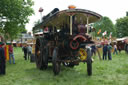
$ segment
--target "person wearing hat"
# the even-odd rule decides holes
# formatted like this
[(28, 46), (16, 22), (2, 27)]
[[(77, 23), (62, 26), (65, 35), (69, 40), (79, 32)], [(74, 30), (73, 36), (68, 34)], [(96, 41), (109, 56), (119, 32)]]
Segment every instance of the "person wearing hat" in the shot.
[(3, 43), (1, 43), (0, 52), (0, 75), (5, 75), (6, 71), (5, 72), (6, 67), (5, 54), (4, 50), (5, 44)]

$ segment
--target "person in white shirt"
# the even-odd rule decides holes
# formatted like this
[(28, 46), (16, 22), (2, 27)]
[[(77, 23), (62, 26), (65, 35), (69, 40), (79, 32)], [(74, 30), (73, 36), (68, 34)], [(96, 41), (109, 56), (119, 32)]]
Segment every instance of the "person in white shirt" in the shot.
[(114, 50), (113, 54), (116, 54), (114, 53), (118, 54), (117, 50), (117, 46), (118, 45), (114, 44)]

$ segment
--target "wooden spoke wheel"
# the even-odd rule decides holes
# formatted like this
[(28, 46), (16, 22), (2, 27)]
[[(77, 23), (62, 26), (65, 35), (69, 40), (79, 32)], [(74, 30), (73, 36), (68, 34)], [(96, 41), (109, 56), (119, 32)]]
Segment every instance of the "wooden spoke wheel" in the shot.
[(58, 48), (54, 48), (53, 53), (52, 61), (53, 67), (53, 71), (55, 75), (58, 75), (60, 71), (60, 64), (58, 56)]
[(92, 65), (91, 54), (91, 50), (89, 49), (87, 49), (87, 72), (90, 77), (92, 74)]
[(35, 54), (36, 66), (38, 69), (41, 69), (42, 65), (42, 61), (41, 52), (42, 51), (40, 47), (41, 45), (39, 37), (38, 39), (37, 37), (35, 49)]
[(48, 52), (46, 48), (44, 48), (45, 44), (44, 43), (46, 42), (43, 42), (42, 38), (38, 38), (36, 41), (35, 53), (35, 57), (36, 63), (37, 68), (43, 70), (41, 69), (46, 69), (48, 65), (48, 57), (47, 59), (48, 55)]

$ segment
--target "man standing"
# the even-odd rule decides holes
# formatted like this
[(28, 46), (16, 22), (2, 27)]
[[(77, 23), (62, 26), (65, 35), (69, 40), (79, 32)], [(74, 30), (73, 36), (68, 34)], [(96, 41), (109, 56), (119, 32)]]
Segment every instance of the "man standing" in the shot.
[(124, 48), (126, 53), (128, 54), (128, 43), (125, 43), (125, 44)]
[(103, 47), (103, 61), (104, 59), (107, 60), (107, 52), (108, 50), (106, 42), (105, 45)]
[(111, 52), (112, 48), (112, 47), (109, 43), (108, 48), (108, 59), (111, 60), (112, 60)]
[(92, 56), (96, 56), (96, 48), (95, 44), (91, 46), (91, 50)]
[(23, 48), (24, 56), (25, 60), (27, 60), (27, 48), (26, 44)]
[(1, 43), (2, 47), (0, 47), (0, 75), (5, 75), (6, 71), (5, 70), (6, 66), (5, 55), (4, 49), (5, 45), (4, 43)]
[(28, 49), (28, 61), (30, 57), (32, 52), (32, 48), (29, 44)]
[(13, 64), (15, 64), (15, 61), (13, 51), (13, 45), (11, 44), (9, 48), (9, 62), (11, 65), (11, 58), (13, 60)]

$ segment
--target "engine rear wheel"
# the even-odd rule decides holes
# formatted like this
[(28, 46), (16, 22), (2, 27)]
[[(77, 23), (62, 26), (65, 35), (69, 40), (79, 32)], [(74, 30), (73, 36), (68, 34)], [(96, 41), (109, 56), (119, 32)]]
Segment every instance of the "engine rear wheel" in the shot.
[(58, 56), (58, 48), (54, 48), (53, 53), (52, 61), (53, 67), (53, 69), (54, 75), (58, 75), (60, 71), (60, 64)]
[(90, 77), (92, 74), (92, 65), (91, 54), (91, 50), (89, 49), (87, 49), (87, 72)]

